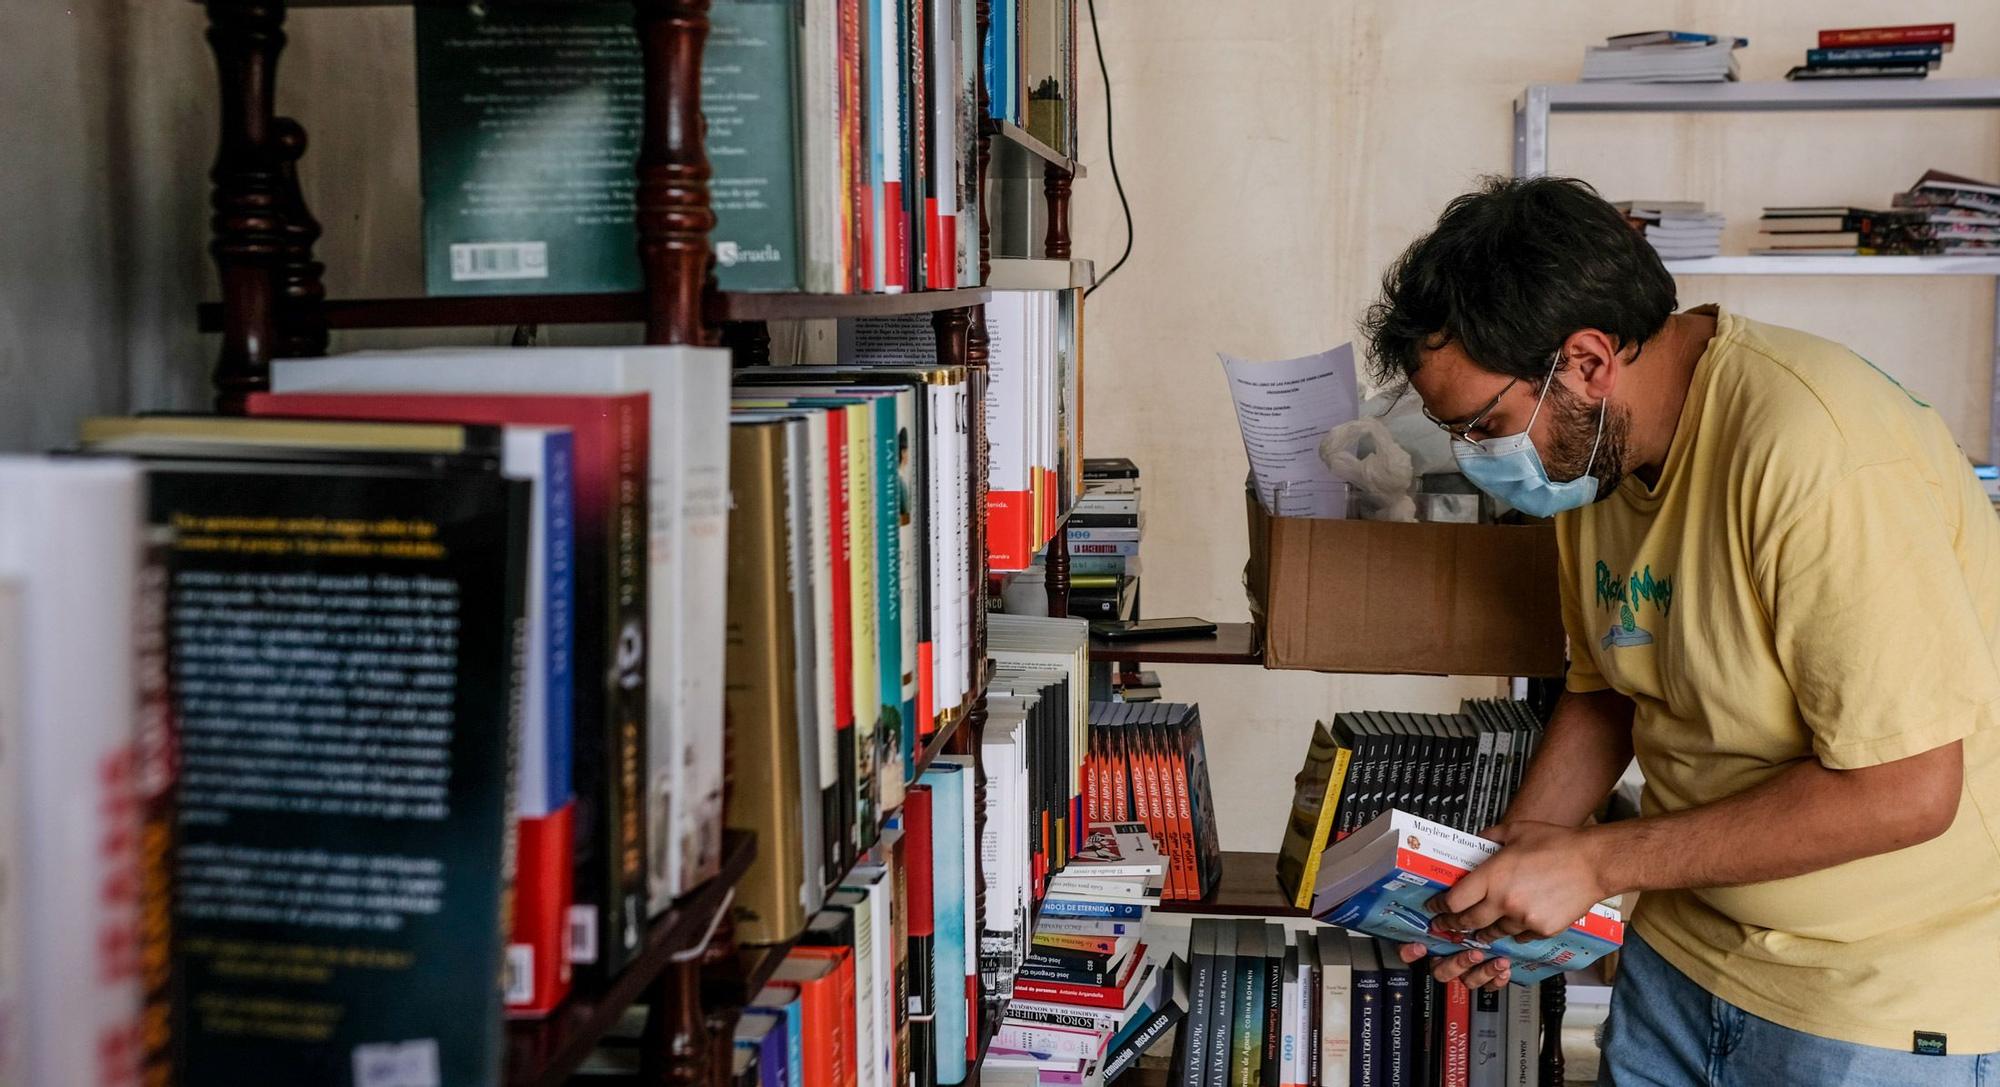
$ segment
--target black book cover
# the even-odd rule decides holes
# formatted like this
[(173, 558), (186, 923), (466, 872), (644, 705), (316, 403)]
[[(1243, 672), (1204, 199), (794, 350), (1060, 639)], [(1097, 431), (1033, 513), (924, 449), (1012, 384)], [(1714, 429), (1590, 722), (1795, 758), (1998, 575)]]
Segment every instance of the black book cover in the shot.
[(174, 533), (167, 560), (170, 669), (182, 744), (172, 964), (188, 1010), (177, 1078), (182, 1083), (264, 1082), (279, 1067), (290, 1085), (350, 1084), (360, 1067), (422, 1059), (442, 1083), (496, 1082), (501, 1071), (503, 900), (512, 879), (512, 769), (519, 723), (528, 507), (527, 484), (502, 480), (490, 467), (432, 470), (360, 463), (322, 465), (171, 461), (150, 465), (149, 519)]
[(1390, 737), (1377, 714), (1364, 711), (1355, 715), (1357, 730), (1364, 736), (1370, 752), (1361, 794), (1357, 798), (1354, 826), (1350, 829), (1357, 831), (1368, 824), (1381, 810), (1394, 753)]
[(1383, 972), (1372, 939), (1351, 935), (1352, 964), (1351, 1045), (1350, 1054), (1352, 1087), (1383, 1087), (1387, 1084), (1383, 1035), (1385, 1024), (1385, 1000)]
[(1092, 986), (1112, 986), (1122, 973), (1123, 964), (1100, 970), (1083, 967), (1073, 967), (1040, 963), (1024, 963), (1016, 970), (1016, 976), (1024, 979)]
[(1281, 1056), (1283, 1029), (1286, 934), (1283, 925), (1265, 923), (1266, 947), (1263, 964), (1265, 972), (1262, 1053), (1259, 1074), (1260, 1087), (1282, 1087)]
[(1112, 967), (1120, 957), (1110, 953), (1074, 948), (1037, 945), (1033, 946), (1024, 959), (1024, 963), (1056, 969), (1077, 969), (1089, 971), (1104, 971)]
[(1168, 1078), (1168, 1083), (1177, 1087), (1201, 1087), (1205, 1084), (1208, 1043), (1212, 1028), (1214, 996), (1218, 985), (1216, 974), (1216, 927), (1222, 923), (1214, 918), (1194, 918), (1190, 926), (1189, 963), (1188, 1014), (1176, 1048), (1176, 1060), (1181, 1063), (1182, 1076)]
[(1140, 528), (1140, 514), (1073, 512), (1066, 523), (1070, 528)]
[(1083, 478), (1087, 481), (1097, 480), (1138, 479), (1141, 471), (1132, 460), (1124, 457), (1098, 458), (1086, 457), (1083, 461)]
[(1443, 715), (1442, 724), (1451, 738), (1451, 775), (1443, 810), (1443, 822), (1468, 832), (1476, 832), (1479, 828), (1463, 827), (1463, 817), (1469, 792), (1477, 739), (1476, 729), (1467, 716), (1462, 714)]
[(1384, 1008), (1384, 1029), (1379, 1037), (1383, 1054), (1381, 1064), (1387, 1074), (1384, 1082), (1387, 1087), (1419, 1087), (1412, 1061), (1416, 1033), (1414, 979), (1410, 967), (1399, 960), (1393, 945), (1383, 942), (1377, 945), (1383, 982)]
[(1214, 983), (1210, 1004), (1210, 1022), (1203, 1080), (1205, 1087), (1230, 1087), (1230, 1065), (1236, 1015), (1235, 997), (1242, 987), (1235, 926), (1226, 921), (1216, 921)]
[(1351, 752), (1349, 765), (1337, 802), (1331, 844), (1354, 829), (1359, 798), (1365, 788), (1365, 779), (1368, 773), (1368, 756), (1373, 753), (1351, 714), (1342, 713), (1335, 716), (1332, 729), (1337, 742)]
[[(1153, 1010), (1147, 1021), (1106, 1057), (1103, 1069), (1103, 1081), (1108, 1084), (1137, 1064), (1139, 1057), (1151, 1049), (1168, 1031), (1183, 1022), (1188, 1013), (1190, 998), (1190, 968), (1188, 962), (1177, 956), (1172, 956), (1165, 967), (1168, 977), (1166, 998), (1159, 1008)], [(1180, 1081), (1170, 1074), (1167, 1083), (1177, 1085)]]
[(1188, 705), (1180, 708), (1186, 755), (1186, 770), (1190, 801), (1190, 818), (1193, 824), (1199, 889), (1205, 899), (1214, 893), (1221, 878), (1222, 859), (1210, 776), (1208, 770), (1198, 706)]
[(1442, 1025), (1443, 992), (1440, 984), (1421, 968), (1412, 968), (1412, 986), (1415, 1008), (1412, 1020), (1413, 1083), (1425, 1086), (1437, 1082), (1442, 1072), (1441, 1063), (1442, 1041), (1439, 1035)]
[(1438, 723), (1435, 714), (1411, 714), (1411, 718), (1416, 728), (1420, 731), (1423, 756), (1421, 783), (1417, 807), (1423, 817), (1435, 821), (1441, 818), (1441, 809), (1449, 778), (1448, 741)]
[(813, 915), (796, 941), (799, 945), (855, 948), (855, 925), (852, 908), (846, 905), (829, 904)]
[(1322, 1000), (1323, 964), (1319, 954), (1318, 934), (1311, 931), (1297, 933), (1299, 955), (1307, 970), (1303, 982), (1307, 987), (1307, 1019), (1301, 1040), (1306, 1046), (1307, 1084), (1311, 1087), (1322, 1087), (1321, 1053), (1324, 1009)]
[(1410, 813), (1422, 815), (1425, 801), (1425, 784), (1429, 769), (1429, 740), (1415, 714), (1405, 713), (1388, 713), (1404, 744), (1405, 763), (1402, 769), (1397, 798), (1391, 806)]

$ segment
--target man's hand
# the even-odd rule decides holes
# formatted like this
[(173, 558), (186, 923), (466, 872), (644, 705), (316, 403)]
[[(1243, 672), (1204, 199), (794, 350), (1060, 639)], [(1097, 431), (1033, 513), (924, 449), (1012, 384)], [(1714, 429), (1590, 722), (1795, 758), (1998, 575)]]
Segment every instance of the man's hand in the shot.
[[(1563, 931), (1608, 894), (1593, 830), (1546, 823), (1517, 821), (1490, 828), (1482, 835), (1504, 847), (1429, 904), (1440, 927), (1468, 931), (1475, 941), (1488, 944), (1510, 936), (1550, 937)], [(1437, 961), (1431, 971), (1441, 981), (1460, 979), (1471, 987), (1499, 987), (1509, 979), (1509, 963), (1475, 948)], [(1421, 945), (1409, 944), (1399, 950), (1404, 962), (1414, 962), (1426, 953)]]

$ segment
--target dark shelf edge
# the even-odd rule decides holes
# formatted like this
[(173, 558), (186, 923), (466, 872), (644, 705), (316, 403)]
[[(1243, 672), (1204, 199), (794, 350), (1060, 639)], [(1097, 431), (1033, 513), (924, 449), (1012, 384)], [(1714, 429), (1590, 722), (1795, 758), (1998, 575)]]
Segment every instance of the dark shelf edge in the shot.
[[(747, 871), (755, 854), (755, 835), (743, 831), (725, 830), (723, 861), (719, 874), (688, 894), (649, 926), (646, 941), (637, 958), (599, 994), (574, 993), (551, 1015), (541, 1020), (509, 1021), (506, 1031), (507, 1067), (502, 1081), (511, 1087), (561, 1086), (675, 956), (694, 949), (707, 933), (716, 914)], [(530, 1063), (519, 1064), (516, 1054)]]
[(1087, 170), (1081, 162), (1062, 155), (1038, 138), (1013, 123), (988, 117), (982, 124), (982, 130), (986, 135), (999, 137), (1023, 151), (1078, 178), (1087, 177)]
[[(1205, 664), (1259, 666), (1264, 665), (1264, 649), (1261, 636), (1252, 623), (1219, 623), (1217, 635), (1211, 638), (1184, 638), (1129, 642), (1110, 642), (1094, 638), (1089, 645), (1092, 662), (1139, 662), (1151, 664)], [(1222, 651), (1223, 644), (1247, 637), (1250, 651)]]
[[(1276, 878), (1277, 855), (1273, 853), (1242, 851), (1224, 851), (1222, 879), (1215, 892), (1200, 900), (1166, 900), (1152, 908), (1155, 913), (1198, 915), (1232, 915), (1306, 918), (1309, 912), (1294, 906), (1285, 898)], [(1238, 879), (1230, 879), (1233, 868)]]
[[(336, 330), (481, 327), (532, 324), (603, 324), (642, 323), (645, 318), (644, 297), (638, 292), (585, 294), (411, 297), (327, 300), (323, 311), (329, 328)], [(836, 319), (909, 315), (975, 306), (989, 300), (991, 292), (983, 287), (951, 290), (907, 292), (899, 294), (821, 294), (729, 292), (709, 295), (703, 305), (710, 324), (744, 321)], [(221, 331), (223, 316), (220, 302), (197, 306), (198, 328), (205, 333)]]

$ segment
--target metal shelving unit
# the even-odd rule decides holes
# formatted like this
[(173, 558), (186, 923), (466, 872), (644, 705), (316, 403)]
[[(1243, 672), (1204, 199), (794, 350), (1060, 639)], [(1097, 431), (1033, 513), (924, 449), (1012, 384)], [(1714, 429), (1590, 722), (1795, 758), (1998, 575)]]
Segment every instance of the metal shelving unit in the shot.
[[(1835, 112), (1856, 111), (2000, 109), (2000, 79), (1927, 79), (1679, 84), (1592, 83), (1527, 85), (1514, 107), (1514, 175), (1535, 176), (1547, 174), (1551, 116), (1561, 113)], [(1988, 458), (2000, 462), (2000, 257), (1778, 257), (1724, 256), (1665, 263), (1675, 275), (1903, 276), (1908, 275), (1995, 276), (1996, 321), (1993, 390), (1989, 407)]]

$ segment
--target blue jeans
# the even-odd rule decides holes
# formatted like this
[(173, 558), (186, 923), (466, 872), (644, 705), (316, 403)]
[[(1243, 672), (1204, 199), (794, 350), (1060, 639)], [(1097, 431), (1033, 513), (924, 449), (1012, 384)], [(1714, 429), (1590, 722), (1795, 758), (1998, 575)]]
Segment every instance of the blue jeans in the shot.
[(1653, 951), (1628, 928), (1605, 1030), (1599, 1087), (1817, 1087), (2000, 1087), (2000, 1054), (1929, 1056), (1829, 1039), (1784, 1027), (1746, 1012), (1706, 992)]

